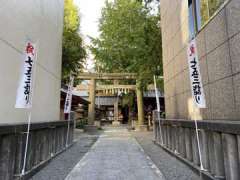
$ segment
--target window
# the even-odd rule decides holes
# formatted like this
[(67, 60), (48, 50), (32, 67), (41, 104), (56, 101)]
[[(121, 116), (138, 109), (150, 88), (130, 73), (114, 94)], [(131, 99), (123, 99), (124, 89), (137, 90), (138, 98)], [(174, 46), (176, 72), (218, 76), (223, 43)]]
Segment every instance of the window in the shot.
[(201, 25), (203, 26), (214, 14), (225, 1), (226, 0), (198, 0), (201, 1), (200, 7), (201, 11), (200, 9), (201, 15)]
[(188, 0), (188, 5), (189, 19), (189, 23), (190, 39), (194, 38), (196, 33), (202, 28), (215, 13), (221, 6), (226, 0)]
[(193, 12), (194, 14), (193, 7), (193, 1), (191, 1), (193, 0), (189, 1), (188, 7), (189, 19), (189, 35), (191, 40), (195, 35), (196, 31), (195, 33), (195, 25), (194, 16)]
[(190, 38), (190, 39), (194, 38), (196, 33), (200, 30), (201, 26), (201, 19), (200, 12), (200, 8), (197, 7), (200, 7), (199, 0), (189, 0), (188, 3), (189, 20), (189, 28), (190, 34), (189, 32)]

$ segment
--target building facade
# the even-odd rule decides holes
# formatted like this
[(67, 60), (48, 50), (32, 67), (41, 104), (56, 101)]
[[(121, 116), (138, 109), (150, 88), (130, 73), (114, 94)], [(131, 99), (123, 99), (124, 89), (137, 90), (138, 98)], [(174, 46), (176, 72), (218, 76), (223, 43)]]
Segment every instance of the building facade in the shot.
[[(64, 0), (56, 0), (52, 1), (44, 0), (25, 0), (23, 1), (2, 1), (0, 8), (0, 105), (0, 179), (8, 180), (17, 179), (28, 179), (35, 173), (43, 167), (54, 157), (69, 147), (73, 142), (73, 133), (75, 125), (72, 121), (60, 121), (60, 105), (61, 71), (62, 34), (63, 28)], [(33, 89), (33, 95), (31, 126), (28, 126), (28, 109), (15, 109), (17, 90), (19, 85), (20, 77), (23, 76), (22, 69), (24, 61), (28, 64), (26, 74), (26, 76), (31, 72), (31, 59), (26, 62), (26, 46), (27, 42), (31, 42), (36, 45), (36, 53), (37, 58), (33, 68), (35, 69), (33, 78), (35, 78)], [(29, 91), (29, 81), (26, 77), (25, 81), (24, 91), (25, 99)], [(33, 50), (31, 46), (28, 46), (28, 55)], [(29, 133), (26, 132), (29, 127)], [(73, 119), (72, 113), (70, 118)]]
[[(176, 0), (172, 1), (166, 0), (161, 0), (161, 21), (163, 48), (163, 59), (165, 92), (166, 118), (171, 119), (192, 119), (194, 118), (208, 120), (238, 120), (240, 115), (240, 25), (240, 0), (218, 0), (214, 1), (208, 0)], [(199, 62), (203, 85), (206, 98), (207, 108), (201, 110), (193, 108), (193, 103), (191, 95), (189, 72), (187, 57), (187, 47), (190, 40), (196, 38)]]
[(1, 86), (0, 91), (0, 123), (22, 123), (27, 122), (27, 110), (14, 108), (16, 97), (17, 89), (20, 77), (20, 72), (22, 63), (25, 44), (28, 39), (37, 44), (37, 60), (35, 78), (35, 82), (33, 102), (32, 117), (32, 122), (47, 121), (54, 121), (59, 120), (60, 108), (60, 93), (61, 71), (62, 33), (63, 26), (64, 0), (47, 1), (49, 0), (34, 0), (36, 1), (25, 0), (20, 3), (17, 1), (5, 1), (1, 2), (0, 13), (0, 82)]

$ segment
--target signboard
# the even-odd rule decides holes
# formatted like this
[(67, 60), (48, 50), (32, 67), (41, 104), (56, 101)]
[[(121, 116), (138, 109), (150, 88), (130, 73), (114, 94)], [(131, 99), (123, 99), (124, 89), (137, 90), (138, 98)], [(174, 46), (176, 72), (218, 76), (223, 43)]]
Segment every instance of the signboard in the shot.
[(199, 63), (197, 52), (196, 42), (194, 38), (189, 44), (188, 46), (187, 53), (188, 57), (189, 71), (191, 86), (192, 96), (195, 103), (198, 108), (206, 108), (206, 104), (204, 91), (202, 82), (201, 77)]
[(71, 112), (72, 95), (72, 91), (73, 87), (74, 77), (71, 76), (70, 79), (69, 86), (68, 84), (68, 89), (65, 102), (64, 109), (64, 113), (66, 113), (66, 114)]
[(17, 93), (15, 108), (31, 108), (32, 106), (32, 99), (33, 79), (33, 72), (34, 66), (36, 59), (36, 47), (33, 43), (28, 41), (25, 46), (24, 57), (23, 61), (19, 84), (18, 88)]

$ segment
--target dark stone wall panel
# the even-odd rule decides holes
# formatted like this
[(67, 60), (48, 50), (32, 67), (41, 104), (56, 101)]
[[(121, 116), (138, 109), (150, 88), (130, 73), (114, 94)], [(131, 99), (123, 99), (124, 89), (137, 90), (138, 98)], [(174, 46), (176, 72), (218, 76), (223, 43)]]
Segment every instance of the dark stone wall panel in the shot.
[[(35, 123), (31, 124), (29, 136), (27, 156), (26, 162), (25, 175), (23, 175), (27, 177), (44, 163), (48, 161), (58, 153), (62, 151), (66, 148), (66, 137), (68, 121), (57, 121), (57, 122), (41, 123)], [(15, 125), (0, 125), (0, 179), (8, 180), (17, 179), (20, 175), (22, 171), (26, 141), (27, 133), (27, 124), (19, 124)], [(74, 125), (73, 121), (70, 121), (69, 136), (69, 145), (73, 144), (73, 135)]]

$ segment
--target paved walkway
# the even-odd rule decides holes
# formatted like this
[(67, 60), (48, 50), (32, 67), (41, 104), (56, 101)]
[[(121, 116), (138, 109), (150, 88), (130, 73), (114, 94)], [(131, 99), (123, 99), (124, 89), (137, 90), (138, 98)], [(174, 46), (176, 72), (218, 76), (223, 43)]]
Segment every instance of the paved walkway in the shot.
[(82, 133), (77, 130), (75, 130), (75, 139), (76, 143), (74, 145), (64, 152), (60, 154), (56, 157), (50, 161), (50, 163), (31, 178), (31, 180), (64, 180), (66, 177), (81, 159), (89, 150), (96, 141), (99, 135), (97, 134), (92, 134)]
[(145, 153), (138, 143), (124, 127), (120, 127), (118, 128), (105, 128), (103, 133), (98, 140), (90, 150), (83, 158), (75, 167), (67, 177), (65, 180), (165, 180), (162, 174), (159, 170)]
[(189, 167), (177, 159), (166, 152), (161, 148), (157, 145), (153, 143), (152, 138), (153, 140), (153, 133), (151, 132), (131, 132), (131, 133), (137, 140), (144, 150), (145, 152), (162, 172), (166, 180), (200, 180), (199, 176), (194, 173)]

